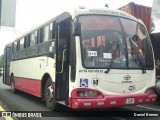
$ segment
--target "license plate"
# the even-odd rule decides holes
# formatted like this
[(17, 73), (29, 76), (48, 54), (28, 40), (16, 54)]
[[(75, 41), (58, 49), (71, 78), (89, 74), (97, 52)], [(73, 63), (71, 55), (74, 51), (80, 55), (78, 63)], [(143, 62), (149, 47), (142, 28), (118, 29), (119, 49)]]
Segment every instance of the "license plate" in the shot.
[(125, 103), (128, 104), (134, 104), (135, 100), (134, 98), (126, 98), (126, 99)]

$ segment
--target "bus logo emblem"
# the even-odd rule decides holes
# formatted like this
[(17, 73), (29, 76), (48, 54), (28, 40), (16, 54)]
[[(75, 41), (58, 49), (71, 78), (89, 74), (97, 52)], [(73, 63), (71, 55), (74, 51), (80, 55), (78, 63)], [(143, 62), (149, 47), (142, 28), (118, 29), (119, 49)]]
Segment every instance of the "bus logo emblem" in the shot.
[(124, 78), (124, 80), (130, 80), (131, 78), (131, 76), (129, 75), (125, 75)]

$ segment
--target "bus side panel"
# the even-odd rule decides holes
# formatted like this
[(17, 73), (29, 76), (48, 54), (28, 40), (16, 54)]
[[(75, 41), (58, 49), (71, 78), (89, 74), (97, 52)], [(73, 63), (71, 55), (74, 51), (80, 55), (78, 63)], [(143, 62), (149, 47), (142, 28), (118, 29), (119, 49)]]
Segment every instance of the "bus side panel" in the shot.
[(12, 61), (10, 67), (10, 75), (13, 74), (14, 76), (15, 81), (15, 85), (16, 89), (17, 89), (35, 96), (40, 97), (41, 97), (41, 88), (42, 79), (44, 74), (48, 73), (53, 81), (54, 83), (55, 79), (55, 70), (54, 66), (55, 60), (46, 56), (42, 56), (38, 57), (30, 58), (20, 60)]
[(15, 85), (16, 89), (17, 89), (25, 92), (38, 97), (41, 97), (41, 82), (42, 81), (33, 79), (25, 78), (15, 77), (15, 83), (16, 87)]

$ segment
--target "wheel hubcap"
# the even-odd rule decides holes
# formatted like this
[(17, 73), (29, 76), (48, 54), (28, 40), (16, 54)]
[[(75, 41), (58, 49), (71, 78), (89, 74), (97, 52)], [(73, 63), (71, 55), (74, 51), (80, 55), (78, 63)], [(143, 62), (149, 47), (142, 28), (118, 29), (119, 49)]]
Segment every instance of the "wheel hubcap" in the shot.
[(46, 98), (49, 100), (47, 101), (51, 103), (53, 100), (53, 89), (52, 85), (49, 85), (47, 89)]

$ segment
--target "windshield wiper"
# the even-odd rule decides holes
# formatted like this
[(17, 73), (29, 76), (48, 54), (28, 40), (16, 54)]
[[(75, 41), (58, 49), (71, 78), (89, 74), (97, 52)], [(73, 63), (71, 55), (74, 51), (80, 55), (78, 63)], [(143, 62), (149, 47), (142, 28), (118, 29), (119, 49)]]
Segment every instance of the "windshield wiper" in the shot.
[[(146, 70), (143, 63), (145, 63), (143, 61), (144, 59), (142, 55), (140, 54), (139, 53), (139, 47), (137, 46), (138, 47), (138, 51), (136, 50), (137, 55), (139, 59), (138, 58), (139, 65), (140, 65), (142, 69), (142, 73), (146, 73)], [(131, 46), (133, 42), (134, 45), (135, 44), (136, 44), (129, 36), (129, 38), (131, 42)]]
[(139, 60), (139, 65), (140, 65), (142, 69), (142, 73), (146, 73), (146, 70), (143, 63), (143, 56), (142, 56), (138, 54), (139, 57), (138, 62)]
[(115, 59), (116, 58), (112, 59), (112, 60), (109, 65), (107, 69), (104, 73), (109, 73), (110, 70)]
[(139, 58), (140, 62), (139, 63), (142, 68), (142, 73), (146, 73), (146, 70), (144, 64), (144, 60), (143, 56), (138, 54), (138, 55), (140, 59)]
[(112, 53), (116, 52), (118, 49), (118, 54), (117, 57), (113, 58), (110, 63), (107, 69), (104, 73), (109, 73), (110, 70), (115, 59), (119, 57), (120, 55), (120, 50), (118, 38), (116, 33), (115, 35), (116, 35), (117, 48), (117, 49), (114, 49)]

